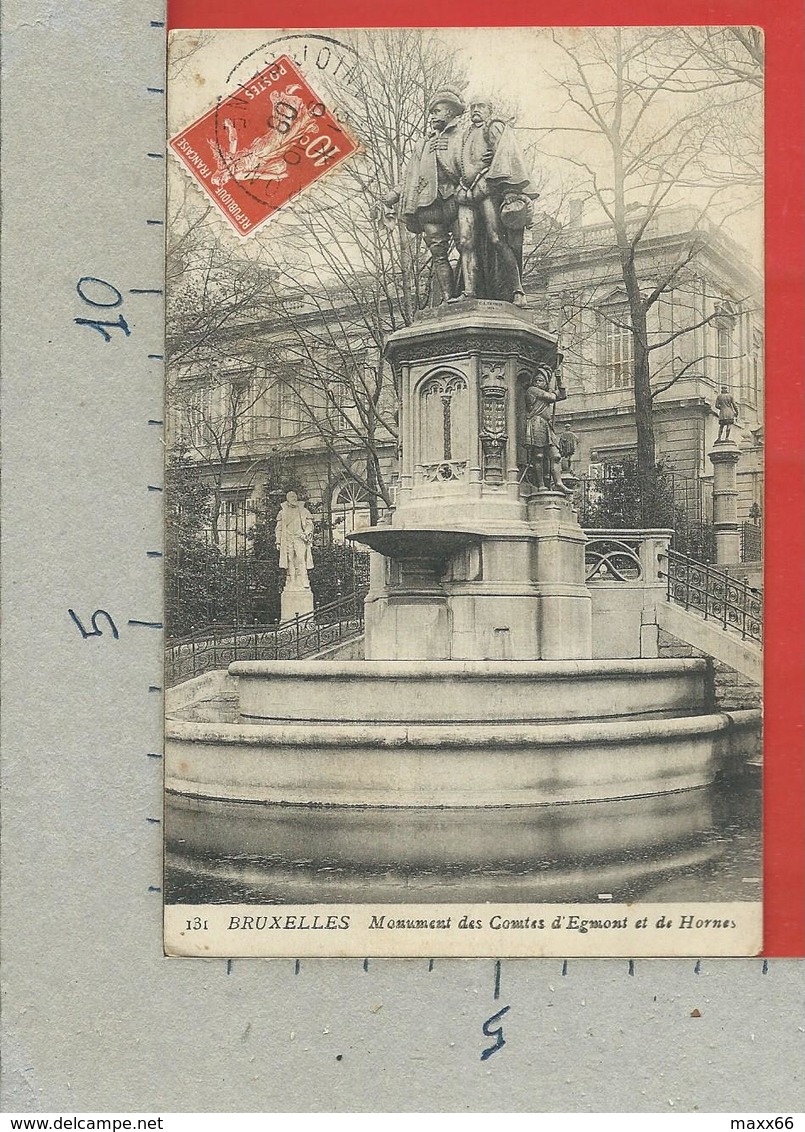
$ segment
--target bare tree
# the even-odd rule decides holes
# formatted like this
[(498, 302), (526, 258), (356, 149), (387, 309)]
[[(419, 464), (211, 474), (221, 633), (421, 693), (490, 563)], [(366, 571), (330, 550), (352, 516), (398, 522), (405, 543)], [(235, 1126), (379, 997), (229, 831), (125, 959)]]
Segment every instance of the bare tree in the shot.
[(711, 112), (708, 124), (707, 163), (708, 176), (711, 181), (760, 188), (763, 180), (763, 154), (762, 121), (765, 59), (763, 33), (758, 27), (679, 28), (675, 48), (678, 57), (685, 58), (684, 87), (677, 88), (684, 93), (702, 92), (711, 100)]
[[(713, 234), (703, 218), (720, 197), (725, 209), (742, 207), (729, 200), (730, 180), (711, 178), (708, 164), (714, 93), (721, 77), (711, 74), (712, 86), (705, 89), (700, 77), (691, 85), (689, 67), (699, 76), (704, 62), (694, 44), (681, 45), (675, 29), (624, 29), (616, 28), (553, 36), (565, 59), (564, 73), (556, 77), (566, 96), (565, 114), (570, 123), (559, 130), (582, 143), (563, 156), (584, 174), (589, 194), (610, 224), (626, 298), (624, 317), (607, 315), (632, 337), (632, 389), (636, 424), (638, 474), (644, 487), (645, 519), (649, 521), (656, 468), (656, 449), (653, 414), (654, 398), (682, 375), (680, 371), (652, 384), (653, 356), (718, 317), (717, 309), (659, 336), (650, 332), (649, 315), (661, 299), (689, 276)], [(688, 238), (672, 253), (647, 262), (645, 253), (661, 210), (683, 201), (695, 200), (699, 218), (690, 227)]]
[(187, 371), (172, 380), (167, 389), (166, 398), (171, 430), (168, 440), (172, 447), (178, 442), (204, 471), (204, 478), (211, 489), (209, 521), (213, 545), (221, 546), (220, 518), (227, 480), (233, 467), (237, 465), (240, 488), (251, 485), (267, 457), (251, 437), (251, 425), (256, 407), (265, 394), (266, 381), (251, 369), (220, 369), (212, 363), (200, 369)]
[(182, 221), (170, 226), (166, 260), (167, 305), (166, 330), (166, 358), (169, 370), (205, 367), (215, 364), (227, 364), (232, 358), (233, 333), (251, 319), (265, 315), (274, 292), (272, 273), (256, 256), (240, 249), (224, 236), (209, 207), (199, 205), (194, 188), (184, 185), (177, 212)]
[(693, 57), (687, 62), (684, 84), (675, 88), (689, 93), (696, 89), (712, 93), (716, 85), (743, 87), (746, 83), (762, 93), (764, 84), (765, 53), (762, 29), (754, 27), (728, 26), (724, 27), (694, 27), (678, 29), (678, 40), (682, 50), (693, 51)]
[(332, 462), (366, 491), (373, 522), (380, 506), (392, 503), (384, 457), (397, 443), (397, 394), (395, 373), (381, 358), (386, 336), (409, 322), (430, 297), (430, 259), (421, 241), (383, 208), (382, 199), (399, 180), (412, 148), (423, 134), (429, 97), (439, 86), (462, 84), (453, 53), (430, 32), (408, 29), (354, 34), (360, 65), (353, 70), (346, 122), (361, 142), (361, 152), (296, 199), (269, 227), (240, 248), (209, 221), (209, 212), (185, 185), (173, 205), (178, 221), (169, 228), (167, 354), (171, 395), (189, 423), (198, 457), (206, 460), (216, 481), (213, 526), (215, 531), (223, 481), (249, 416), (280, 412), (281, 386), (293, 399), (299, 443), (312, 439), (326, 448)]
[(275, 299), (284, 333), (281, 339), (265, 338), (254, 343), (254, 356), (266, 379), (280, 385), (279, 398), (289, 398), (296, 414), (299, 443), (309, 439), (328, 453), (330, 466), (337, 468), (344, 479), (355, 481), (366, 495), (373, 523), (378, 519), (378, 508), (392, 503), (385, 472), (387, 454), (396, 452), (397, 414), (396, 388), (393, 373), (380, 354), (374, 335), (366, 333), (365, 312), (351, 297), (339, 303), (337, 295), (308, 295), (294, 301), (294, 295), (278, 293)]
[(170, 224), (166, 261), (167, 305), (166, 332), (166, 403), (170, 445), (180, 443), (204, 471), (212, 493), (209, 517), (213, 543), (220, 546), (220, 519), (224, 485), (234, 463), (242, 463), (251, 416), (264, 391), (264, 382), (251, 369), (240, 339), (240, 327), (262, 309), (271, 292), (266, 270), (239, 254), (238, 249), (225, 241), (198, 193), (183, 178), (174, 184), (170, 210), (176, 221)]
[(253, 341), (252, 354), (267, 379), (285, 383), (299, 403), (303, 428), (324, 446), (335, 464), (366, 491), (372, 521), (376, 521), (379, 507), (392, 504), (385, 457), (396, 449), (398, 392), (394, 370), (381, 357), (387, 335), (411, 323), (417, 311), (430, 302), (431, 260), (420, 236), (409, 233), (401, 220), (387, 211), (382, 200), (399, 181), (409, 155), (424, 132), (429, 98), (439, 87), (463, 85), (455, 56), (433, 33), (415, 29), (353, 33), (361, 64), (355, 71), (347, 123), (361, 142), (361, 153), (332, 172), (296, 200), (267, 232), (257, 234), (250, 243), (254, 287), (266, 286), (264, 310), (271, 313), (271, 325)]

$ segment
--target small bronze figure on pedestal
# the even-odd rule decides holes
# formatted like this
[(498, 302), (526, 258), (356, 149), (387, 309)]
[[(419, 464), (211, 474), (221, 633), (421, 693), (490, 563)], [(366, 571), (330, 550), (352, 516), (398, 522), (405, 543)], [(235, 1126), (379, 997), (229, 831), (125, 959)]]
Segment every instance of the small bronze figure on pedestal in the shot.
[(729, 440), (731, 427), (738, 419), (738, 408), (735, 401), (729, 391), (727, 386), (722, 386), (715, 402), (715, 407), (719, 414), (719, 429), (716, 443)]
[(561, 465), (563, 474), (573, 476), (573, 458), (576, 452), (578, 444), (578, 438), (572, 430), (570, 422), (565, 422), (563, 431), (558, 435), (558, 445), (561, 457)]

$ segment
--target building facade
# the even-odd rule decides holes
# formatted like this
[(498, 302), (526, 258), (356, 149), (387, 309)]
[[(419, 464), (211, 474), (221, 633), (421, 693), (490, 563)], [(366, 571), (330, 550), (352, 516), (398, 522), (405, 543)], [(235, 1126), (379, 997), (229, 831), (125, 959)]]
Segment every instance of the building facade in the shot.
[[(340, 541), (393, 504), (397, 457), (398, 414), (394, 375), (357, 309), (345, 299), (335, 314), (302, 296), (284, 301), (282, 314), (243, 317), (228, 329), (231, 363), (206, 363), (203, 356), (170, 372), (168, 399), (169, 445), (181, 447), (216, 491), (216, 543), (224, 554), (242, 553), (248, 545), (249, 531), (268, 495), (280, 496), (286, 484), (301, 489), (331, 538)], [(674, 499), (692, 518), (711, 518), (712, 468), (707, 457), (719, 429), (714, 402), (721, 387), (730, 390), (739, 408), (739, 520), (760, 515), (763, 499), (763, 340), (762, 281), (731, 239), (687, 208), (656, 213), (638, 243), (638, 271), (643, 295), (657, 294), (648, 311), (657, 459), (674, 480)], [(633, 343), (618, 251), (609, 224), (582, 224), (578, 208), (569, 227), (532, 233), (524, 281), (535, 320), (559, 339), (568, 398), (557, 407), (556, 424), (561, 433), (567, 425), (578, 440), (572, 468), (577, 476), (595, 478), (635, 454), (636, 436), (632, 386)]]
[[(718, 417), (714, 404), (720, 388), (729, 388), (739, 407), (738, 437), (743, 453), (738, 469), (740, 520), (762, 505), (763, 479), (763, 340), (762, 281), (746, 262), (738, 245), (687, 208), (658, 213), (648, 224), (639, 245), (638, 269), (643, 295), (660, 291), (647, 313), (658, 462), (675, 477), (679, 504), (702, 519), (710, 517), (713, 469), (706, 457), (718, 433)], [(620, 274), (619, 254), (609, 224), (579, 225), (563, 231), (544, 260), (532, 303), (547, 312), (547, 326), (560, 337), (568, 399), (557, 407), (557, 423), (570, 425), (578, 440), (575, 462), (578, 474), (595, 474), (635, 453), (636, 435), (632, 385), (633, 341), (629, 323), (628, 300)]]

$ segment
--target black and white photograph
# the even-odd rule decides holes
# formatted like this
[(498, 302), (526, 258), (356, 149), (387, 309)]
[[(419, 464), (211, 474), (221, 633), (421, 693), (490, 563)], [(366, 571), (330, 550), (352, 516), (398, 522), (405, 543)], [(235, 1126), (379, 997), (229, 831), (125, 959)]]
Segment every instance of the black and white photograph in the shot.
[(694, 27), (173, 31), (169, 37), (165, 369), (165, 948), (170, 956), (756, 955), (762, 948), (762, 689), (764, 488), (763, 37), (758, 28)]

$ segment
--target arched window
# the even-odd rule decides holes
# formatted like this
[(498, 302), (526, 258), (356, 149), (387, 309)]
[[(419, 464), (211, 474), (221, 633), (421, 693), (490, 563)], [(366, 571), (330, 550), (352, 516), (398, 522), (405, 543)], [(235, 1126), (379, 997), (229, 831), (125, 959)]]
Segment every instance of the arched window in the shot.
[(361, 483), (355, 480), (347, 479), (337, 486), (332, 496), (331, 509), (334, 539), (342, 543), (348, 534), (368, 528), (371, 524), (368, 493)]
[(468, 459), (468, 425), (467, 382), (461, 375), (443, 373), (431, 376), (420, 389), (420, 462), (424, 465), (450, 465), (457, 471)]

